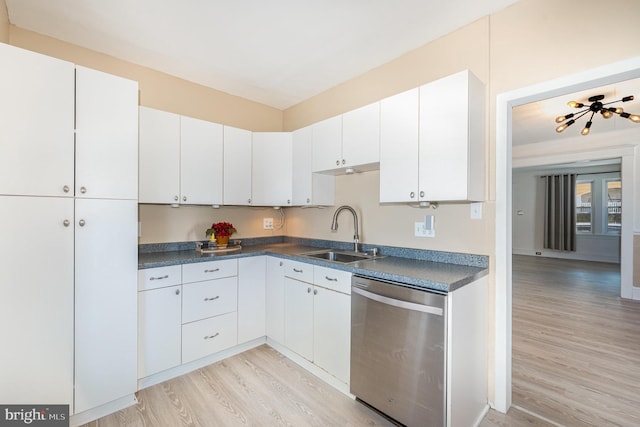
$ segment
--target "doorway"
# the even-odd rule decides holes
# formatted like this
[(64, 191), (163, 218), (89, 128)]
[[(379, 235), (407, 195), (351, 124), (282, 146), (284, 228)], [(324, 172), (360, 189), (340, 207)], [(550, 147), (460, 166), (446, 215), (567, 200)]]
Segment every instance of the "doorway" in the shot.
[[(511, 182), (512, 166), (512, 107), (568, 93), (640, 77), (640, 57), (638, 57), (539, 84), (498, 95), (496, 99), (496, 243), (495, 252), (496, 256), (494, 338), (495, 336), (494, 359), (494, 408), (505, 413), (511, 405), (512, 357), (512, 254)], [(632, 280), (633, 270), (632, 259), (633, 253), (634, 185), (634, 146), (638, 141), (631, 140), (626, 148), (603, 150), (600, 154), (605, 157), (622, 157), (622, 180), (631, 184), (623, 187), (622, 200), (629, 200), (629, 209), (622, 219), (621, 254), (621, 280), (622, 296), (626, 298), (640, 298), (640, 294), (635, 295)], [(568, 156), (580, 159), (582, 153), (575, 153)]]

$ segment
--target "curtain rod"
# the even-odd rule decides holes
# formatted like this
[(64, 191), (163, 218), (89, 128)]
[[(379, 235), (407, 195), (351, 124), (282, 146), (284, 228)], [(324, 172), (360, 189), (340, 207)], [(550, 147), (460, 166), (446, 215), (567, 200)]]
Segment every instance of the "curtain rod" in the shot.
[(546, 176), (563, 175), (575, 174), (576, 176), (585, 175), (607, 174), (617, 173), (621, 173), (621, 171), (613, 170), (615, 171), (610, 171), (583, 173), (553, 173), (546, 175), (540, 175), (540, 178), (545, 178)]

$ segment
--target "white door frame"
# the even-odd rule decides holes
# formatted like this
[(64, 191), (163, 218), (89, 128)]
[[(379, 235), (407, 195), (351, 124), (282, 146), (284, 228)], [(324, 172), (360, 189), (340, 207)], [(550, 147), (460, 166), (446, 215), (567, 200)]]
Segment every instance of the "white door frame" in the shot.
[[(511, 405), (512, 329), (512, 214), (512, 107), (573, 92), (640, 77), (640, 56), (630, 59), (530, 86), (499, 94), (496, 99), (496, 178), (495, 269), (495, 303), (494, 396), (493, 407), (500, 412), (506, 412)], [(626, 233), (627, 237), (621, 237), (621, 261), (633, 251), (632, 233)], [(632, 267), (621, 266), (621, 281), (624, 277), (628, 284), (621, 287), (633, 292), (633, 287), (628, 274)], [(633, 167), (633, 162), (628, 155), (623, 158), (623, 169)], [(627, 214), (627, 220), (623, 220), (623, 228), (626, 223), (633, 231), (633, 217)], [(632, 201), (633, 193), (623, 191), (623, 198)]]

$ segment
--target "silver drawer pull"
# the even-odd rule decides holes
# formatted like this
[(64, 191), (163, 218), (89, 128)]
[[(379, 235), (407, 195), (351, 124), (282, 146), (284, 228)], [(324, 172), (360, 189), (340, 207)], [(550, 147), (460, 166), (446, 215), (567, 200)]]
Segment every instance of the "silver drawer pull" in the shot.
[(214, 296), (216, 297), (210, 297), (204, 298), (204, 301), (211, 301), (219, 299), (219, 296)]
[(302, 273), (303, 271), (303, 269), (299, 269), (293, 268), (293, 271), (297, 273)]
[(328, 282), (329, 281), (337, 282), (339, 280), (336, 278), (332, 278), (328, 276), (325, 276), (325, 278)]
[(152, 281), (155, 280), (161, 280), (166, 279), (170, 276), (168, 275), (163, 275), (165, 276), (152, 277), (148, 280)]
[(217, 272), (221, 269), (218, 268), (214, 268), (216, 269), (205, 269), (204, 272), (206, 273), (210, 273)]
[(217, 338), (215, 337), (219, 336), (219, 333), (218, 332), (213, 335), (207, 336), (204, 337), (205, 340), (210, 339)]

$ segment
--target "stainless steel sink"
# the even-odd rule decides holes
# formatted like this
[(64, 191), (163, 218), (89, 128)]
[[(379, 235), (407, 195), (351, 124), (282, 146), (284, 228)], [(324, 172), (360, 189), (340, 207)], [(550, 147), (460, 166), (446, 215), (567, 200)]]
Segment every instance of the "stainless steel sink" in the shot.
[(325, 260), (340, 263), (346, 264), (355, 262), (381, 258), (380, 256), (375, 256), (363, 253), (359, 253), (347, 251), (325, 250), (321, 250), (319, 251), (310, 252), (299, 254), (302, 256)]

